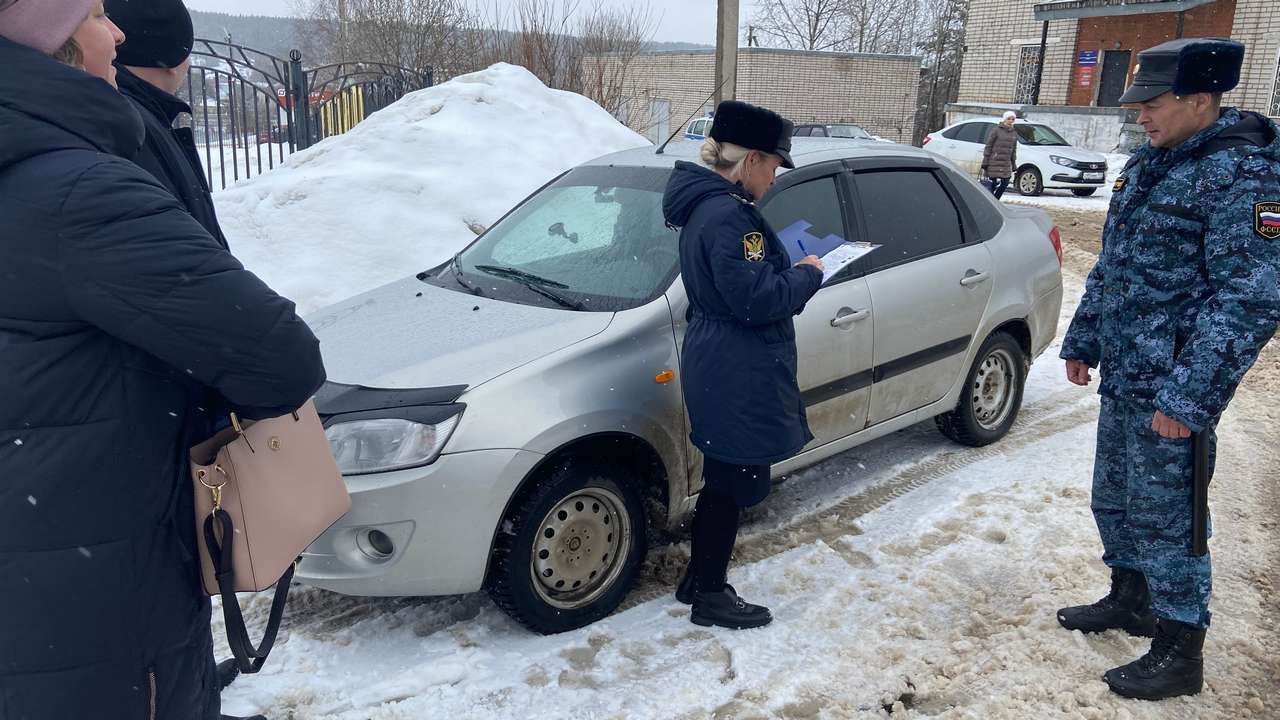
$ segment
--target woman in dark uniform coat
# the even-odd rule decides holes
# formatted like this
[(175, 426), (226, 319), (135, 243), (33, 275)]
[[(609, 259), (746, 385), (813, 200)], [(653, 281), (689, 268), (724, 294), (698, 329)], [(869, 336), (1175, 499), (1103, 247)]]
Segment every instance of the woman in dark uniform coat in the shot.
[(818, 290), (822, 281), (822, 261), (811, 255), (792, 267), (786, 250), (753, 203), (772, 187), (778, 166), (794, 168), (789, 153), (793, 124), (770, 110), (730, 100), (719, 105), (708, 137), (700, 151), (704, 166), (678, 161), (663, 198), (666, 222), (681, 229), (680, 256), (683, 279), (690, 303), (682, 356), (682, 385), (692, 425), (691, 439), (704, 455), (704, 485), (696, 506), (692, 532), (692, 558), (676, 597), (692, 606), (692, 622), (738, 629), (766, 625), (773, 619), (767, 608), (743, 602), (726, 582), (727, 567), (737, 534), (739, 510), (763, 501), (770, 489), (770, 465), (794, 456), (811, 438), (796, 378), (797, 352), (792, 318)]

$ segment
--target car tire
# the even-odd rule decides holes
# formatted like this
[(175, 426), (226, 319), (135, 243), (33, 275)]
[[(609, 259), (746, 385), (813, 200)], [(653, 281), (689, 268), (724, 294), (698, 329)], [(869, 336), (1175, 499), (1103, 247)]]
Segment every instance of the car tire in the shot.
[(1025, 196), (1038, 196), (1042, 194), (1044, 188), (1041, 174), (1038, 169), (1033, 166), (1025, 166), (1018, 171), (1015, 178), (1015, 185), (1019, 193)]
[(1016, 420), (1020, 408), (1028, 370), (1027, 357), (1018, 341), (1008, 333), (998, 332), (988, 337), (979, 350), (965, 378), (965, 388), (954, 410), (936, 417), (935, 421), (940, 432), (953, 441), (972, 447), (980, 447), (996, 442), (1006, 435)]
[(617, 467), (591, 460), (571, 457), (558, 462), (537, 480), (535, 485), (509, 509), (496, 538), (486, 588), (496, 604), (514, 620), (540, 634), (554, 634), (579, 628), (607, 616), (619, 605), (635, 581), (647, 550), (647, 525), (643, 502), (634, 478)]
[(1079, 188), (1072, 190), (1073, 194), (1079, 197), (1088, 197), (1094, 195), (1096, 191), (1096, 188)]

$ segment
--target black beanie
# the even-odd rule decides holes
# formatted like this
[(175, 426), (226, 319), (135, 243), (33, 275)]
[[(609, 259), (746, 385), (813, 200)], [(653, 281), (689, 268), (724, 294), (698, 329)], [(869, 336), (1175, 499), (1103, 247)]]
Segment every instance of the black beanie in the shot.
[(175, 68), (190, 56), (194, 40), (192, 20), (181, 0), (105, 0), (106, 13), (126, 36), (125, 42), (117, 48), (117, 63), (127, 66), (153, 68)]

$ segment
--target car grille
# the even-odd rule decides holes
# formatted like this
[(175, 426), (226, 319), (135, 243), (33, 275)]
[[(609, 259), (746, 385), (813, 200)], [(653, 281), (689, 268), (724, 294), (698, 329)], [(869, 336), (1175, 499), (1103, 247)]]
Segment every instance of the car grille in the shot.
[(1105, 162), (1101, 163), (1086, 163), (1082, 162), (1077, 164), (1077, 167), (1086, 171), (1106, 171), (1106, 166)]

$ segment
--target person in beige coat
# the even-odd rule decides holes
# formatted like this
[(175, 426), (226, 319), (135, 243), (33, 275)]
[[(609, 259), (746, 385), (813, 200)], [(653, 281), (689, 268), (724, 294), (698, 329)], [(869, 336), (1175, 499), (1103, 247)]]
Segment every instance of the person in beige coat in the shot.
[(990, 179), (990, 188), (998, 200), (1009, 185), (1016, 163), (1017, 135), (1013, 128), (1016, 115), (1008, 110), (1004, 115), (1002, 121), (992, 129), (987, 138), (985, 145), (982, 167), (984, 177)]

